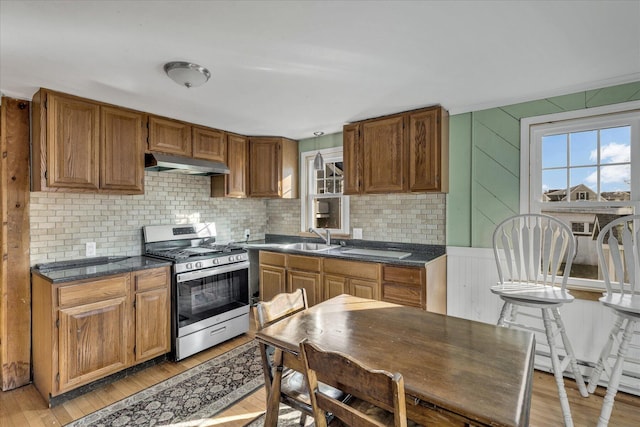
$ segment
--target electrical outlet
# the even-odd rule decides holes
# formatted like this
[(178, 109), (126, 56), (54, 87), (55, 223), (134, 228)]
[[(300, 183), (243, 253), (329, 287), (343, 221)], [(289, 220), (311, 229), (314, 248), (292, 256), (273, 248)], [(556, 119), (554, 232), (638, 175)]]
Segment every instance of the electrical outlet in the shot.
[(248, 228), (244, 230), (244, 237), (246, 238), (250, 236), (250, 228), (249, 230)]
[(91, 257), (96, 256), (96, 242), (87, 242), (86, 245), (86, 255), (87, 257)]
[(363, 237), (363, 229), (361, 228), (353, 228), (353, 233), (352, 237), (355, 239), (362, 239)]

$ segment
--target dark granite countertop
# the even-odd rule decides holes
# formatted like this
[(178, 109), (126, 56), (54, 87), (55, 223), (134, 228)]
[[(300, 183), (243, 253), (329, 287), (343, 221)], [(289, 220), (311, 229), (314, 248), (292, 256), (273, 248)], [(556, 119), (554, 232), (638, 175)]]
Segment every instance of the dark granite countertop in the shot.
[(36, 264), (31, 270), (32, 274), (37, 274), (54, 283), (60, 283), (91, 278), (117, 274), (171, 265), (171, 261), (166, 261), (150, 258), (143, 256), (134, 256), (130, 257), (99, 257), (40, 264)]
[[(245, 244), (246, 249), (263, 250), (286, 253), (291, 253), (332, 258), (348, 259), (356, 261), (370, 262), (409, 266), (416, 266), (423, 267), (430, 262), (446, 254), (446, 247), (442, 245), (414, 244), (391, 242), (384, 242), (334, 238), (331, 243), (337, 246), (332, 249), (320, 251), (310, 251), (293, 249), (284, 247), (286, 244), (302, 242), (317, 243), (325, 243), (321, 240), (314, 238), (304, 238), (295, 236), (266, 234), (264, 241), (252, 241)], [(412, 255), (401, 259), (388, 257), (347, 253), (345, 252), (355, 248), (362, 249), (405, 252)]]

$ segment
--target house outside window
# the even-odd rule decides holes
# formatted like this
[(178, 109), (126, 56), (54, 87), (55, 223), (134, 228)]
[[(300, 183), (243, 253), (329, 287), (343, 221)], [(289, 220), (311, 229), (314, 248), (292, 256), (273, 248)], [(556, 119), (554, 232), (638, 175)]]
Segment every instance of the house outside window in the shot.
[(313, 163), (317, 151), (301, 153), (301, 165), (303, 181), (301, 185), (301, 231), (306, 231), (311, 227), (316, 228), (329, 229), (332, 234), (349, 234), (349, 197), (343, 194), (344, 175), (343, 170), (342, 147), (337, 147), (320, 150), (324, 161), (324, 166), (322, 170), (315, 170)]
[(596, 242), (598, 231), (615, 218), (640, 212), (640, 102), (610, 106), (524, 119), (521, 123), (521, 212), (542, 213), (557, 217), (571, 227), (576, 243), (576, 254), (573, 260), (569, 283), (575, 286), (603, 289), (596, 251)]

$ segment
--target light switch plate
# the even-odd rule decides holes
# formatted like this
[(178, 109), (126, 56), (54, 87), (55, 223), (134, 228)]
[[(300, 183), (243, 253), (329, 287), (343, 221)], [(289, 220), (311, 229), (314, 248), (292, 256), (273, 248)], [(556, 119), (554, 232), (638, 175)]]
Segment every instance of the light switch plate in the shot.
[(91, 257), (96, 256), (96, 242), (87, 242), (86, 245), (86, 255), (87, 257)]
[(363, 232), (362, 228), (353, 228), (353, 236), (351, 236), (355, 239), (362, 239), (363, 237)]

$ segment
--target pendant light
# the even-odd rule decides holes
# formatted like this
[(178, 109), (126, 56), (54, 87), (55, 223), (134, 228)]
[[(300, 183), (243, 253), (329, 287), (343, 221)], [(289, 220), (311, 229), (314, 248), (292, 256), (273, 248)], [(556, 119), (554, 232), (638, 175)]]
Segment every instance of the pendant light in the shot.
[[(324, 168), (324, 161), (320, 152), (321, 151), (318, 151), (314, 159), (314, 170), (323, 170)], [(315, 131), (314, 134), (316, 138), (315, 143), (315, 147), (317, 150), (317, 137), (324, 135), (324, 132), (319, 131)]]

